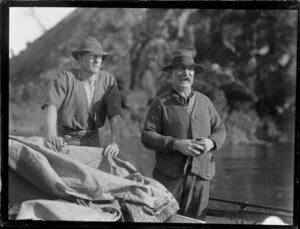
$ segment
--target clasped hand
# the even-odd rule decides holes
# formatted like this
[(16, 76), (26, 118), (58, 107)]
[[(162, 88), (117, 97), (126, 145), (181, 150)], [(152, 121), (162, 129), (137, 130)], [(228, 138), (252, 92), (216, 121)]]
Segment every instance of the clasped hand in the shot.
[(187, 156), (198, 156), (204, 153), (206, 153), (213, 149), (214, 145), (213, 141), (211, 139), (203, 137), (200, 138), (196, 140), (187, 139), (175, 140), (175, 149), (179, 151), (183, 154)]

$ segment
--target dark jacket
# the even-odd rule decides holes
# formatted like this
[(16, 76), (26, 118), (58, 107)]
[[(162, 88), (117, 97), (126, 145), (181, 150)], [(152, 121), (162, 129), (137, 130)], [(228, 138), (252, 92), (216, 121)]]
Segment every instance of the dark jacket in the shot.
[(156, 168), (162, 173), (173, 178), (178, 178), (185, 175), (187, 164), (190, 163), (191, 169), (191, 173), (198, 175), (205, 179), (210, 180), (215, 174), (215, 167), (211, 151), (198, 157), (188, 157), (177, 151), (174, 151), (174, 139), (196, 139), (202, 137), (208, 137), (214, 142), (215, 146), (214, 150), (218, 150), (225, 140), (226, 134), (225, 126), (209, 98), (198, 92), (194, 92), (195, 98), (195, 103), (191, 115), (185, 115), (183, 106), (178, 97), (174, 92), (170, 91), (155, 99), (149, 108), (142, 133), (142, 142), (145, 147), (156, 151)]

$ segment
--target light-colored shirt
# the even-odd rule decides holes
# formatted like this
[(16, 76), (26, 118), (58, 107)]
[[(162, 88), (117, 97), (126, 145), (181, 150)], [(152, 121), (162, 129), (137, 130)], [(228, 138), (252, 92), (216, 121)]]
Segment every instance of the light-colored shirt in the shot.
[(95, 81), (91, 84), (86, 80), (82, 83), (84, 83), (84, 86), (87, 98), (88, 106), (90, 112), (92, 112), (92, 106), (91, 106), (94, 94), (95, 88)]

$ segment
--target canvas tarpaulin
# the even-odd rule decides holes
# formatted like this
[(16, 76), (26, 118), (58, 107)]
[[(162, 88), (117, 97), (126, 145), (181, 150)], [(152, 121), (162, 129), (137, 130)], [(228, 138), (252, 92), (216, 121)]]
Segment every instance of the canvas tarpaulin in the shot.
[[(69, 220), (76, 219), (76, 214), (80, 214), (79, 205), (80, 209), (91, 208), (82, 211), (89, 211), (95, 210), (108, 221), (113, 221), (118, 220), (119, 213), (118, 208), (129, 215), (130, 220), (134, 222), (163, 222), (178, 211), (178, 204), (170, 192), (160, 183), (148, 177), (141, 175), (131, 163), (118, 157), (106, 156), (102, 155), (103, 149), (94, 147), (68, 146), (59, 152), (42, 137), (29, 137), (29, 138), (9, 135), (9, 166), (14, 172), (34, 186), (48, 195), (47, 201), (40, 199), (25, 201), (21, 207), (17, 217), (19, 219), (26, 216), (28, 218), (22, 209), (26, 209), (27, 212), (32, 212), (37, 206), (41, 209), (48, 209), (51, 213), (55, 204), (50, 201), (68, 201), (68, 205), (62, 203), (57, 205), (62, 215), (54, 217), (64, 220)], [(101, 210), (102, 203), (115, 203), (105, 207)], [(101, 216), (95, 216), (94, 221), (100, 221)], [(72, 216), (65, 213), (65, 211), (72, 212)], [(74, 212), (70, 211), (72, 205), (74, 205)], [(41, 218), (41, 216), (36, 215), (31, 218)], [(43, 215), (42, 219), (47, 220), (52, 220), (47, 218)], [(82, 206), (77, 203), (89, 203)], [(89, 217), (88, 220), (94, 220)], [(82, 216), (86, 213), (82, 212)]]
[(98, 208), (94, 208), (76, 204), (63, 200), (52, 200), (39, 199), (35, 200), (31, 200), (23, 202), (16, 218), (18, 220), (23, 220), (27, 219), (36, 220), (53, 220), (76, 221), (116, 221), (120, 219), (121, 215), (121, 211), (117, 208), (113, 208), (113, 206), (108, 206), (98, 205)]

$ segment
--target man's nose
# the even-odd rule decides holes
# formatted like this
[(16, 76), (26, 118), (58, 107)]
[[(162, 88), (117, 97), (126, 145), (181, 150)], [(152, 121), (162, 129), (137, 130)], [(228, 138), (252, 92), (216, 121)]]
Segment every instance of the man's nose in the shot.
[(189, 72), (189, 68), (188, 67), (184, 67), (183, 70), (185, 73)]
[(100, 62), (100, 58), (96, 57), (95, 58), (94, 56), (93, 61), (97, 63)]
[(188, 68), (184, 68), (182, 71), (183, 75), (188, 76), (189, 76), (190, 72)]

